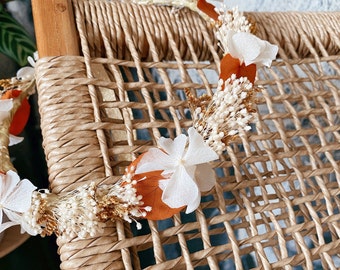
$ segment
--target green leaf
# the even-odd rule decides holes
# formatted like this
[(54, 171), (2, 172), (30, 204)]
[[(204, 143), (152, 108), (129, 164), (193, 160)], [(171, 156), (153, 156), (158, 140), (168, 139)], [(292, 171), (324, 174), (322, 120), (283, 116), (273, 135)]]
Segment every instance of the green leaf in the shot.
[(35, 44), (23, 27), (8, 13), (0, 6), (0, 52), (6, 55), (14, 60), (21, 66), (27, 65), (27, 57), (32, 56), (36, 49)]

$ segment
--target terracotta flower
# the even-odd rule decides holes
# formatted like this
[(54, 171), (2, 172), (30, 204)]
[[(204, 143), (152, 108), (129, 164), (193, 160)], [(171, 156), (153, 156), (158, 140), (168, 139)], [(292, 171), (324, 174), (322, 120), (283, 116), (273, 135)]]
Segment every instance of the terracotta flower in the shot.
[(219, 14), (216, 12), (215, 7), (213, 4), (209, 3), (205, 0), (198, 0), (197, 3), (197, 8), (206, 14), (212, 19), (217, 21), (218, 19)]
[[(12, 120), (11, 125), (9, 128), (9, 133), (13, 135), (19, 135), (23, 130), (28, 120), (30, 112), (30, 105), (27, 98), (24, 98), (20, 106), (14, 115), (13, 119)], [(12, 102), (12, 107), (10, 108), (7, 106), (3, 106), (1, 102), (0, 107), (4, 107), (3, 111), (7, 109), (11, 110), (13, 106), (13, 99), (19, 97), (20, 93), (21, 95), (21, 90), (14, 89), (6, 91), (1, 97), (1, 100), (5, 101), (6, 100), (11, 100)]]
[(256, 64), (251, 64), (247, 66), (246, 67), (245, 63), (241, 63), (239, 59), (233, 57), (229, 54), (226, 54), (222, 59), (220, 65), (220, 78), (224, 81), (225, 81), (230, 78), (234, 73), (236, 77), (237, 78), (246, 77), (253, 84), (254, 84), (256, 76)]

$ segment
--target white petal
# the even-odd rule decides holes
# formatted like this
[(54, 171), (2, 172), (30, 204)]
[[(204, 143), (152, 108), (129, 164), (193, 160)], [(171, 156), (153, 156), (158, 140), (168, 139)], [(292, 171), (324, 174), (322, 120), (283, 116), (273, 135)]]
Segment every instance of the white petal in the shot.
[(165, 204), (172, 208), (176, 208), (181, 207), (186, 205), (192, 208), (192, 203), (196, 204), (197, 198), (200, 198), (200, 193), (196, 184), (193, 178), (195, 167), (187, 168), (183, 166), (178, 166), (177, 170), (175, 171), (164, 190), (162, 195), (162, 199)]
[(189, 141), (189, 146), (187, 152), (185, 156), (186, 165), (190, 166), (209, 162), (218, 159), (218, 157), (217, 153), (204, 142), (203, 138), (196, 130), (196, 129), (192, 127), (188, 129)]
[[(2, 173), (0, 173), (0, 203), (1, 205), (3, 200), (5, 196), (5, 194), (6, 194), (4, 189), (3, 187), (5, 184), (6, 175)], [(1, 213), (1, 209), (0, 207), (0, 211)], [(1, 220), (0, 218), (0, 222), (1, 224)]]
[(265, 46), (264, 49), (261, 54), (256, 60), (256, 63), (260, 63), (265, 66), (268, 67), (270, 67), (273, 59), (274, 60), (275, 59), (278, 52), (278, 46), (270, 44), (269, 42), (263, 41), (265, 42)]
[(12, 135), (13, 134), (10, 134), (9, 139), (9, 146), (10, 146), (20, 143), (24, 140), (24, 137), (20, 137)]
[(18, 185), (8, 194), (7, 198), (3, 202), (3, 206), (10, 210), (22, 213), (28, 210), (31, 204), (31, 199), (32, 193), (36, 188), (29, 180), (25, 179), (20, 181)]
[(12, 226), (18, 225), (19, 224), (11, 221), (8, 222), (2, 223), (0, 226), (0, 233), (7, 229), (8, 228)]
[(32, 56), (28, 56), (27, 59), (28, 63), (33, 67), (35, 66), (35, 61)]
[(17, 72), (16, 76), (17, 78), (22, 80), (23, 81), (32, 81), (30, 80), (34, 79), (34, 75), (35, 71), (34, 68), (30, 67), (24, 67), (20, 69)]
[[(260, 54), (263, 45), (265, 44), (262, 44), (262, 40), (259, 39), (255, 36), (251, 34), (244, 32), (238, 32), (240, 33), (235, 33), (235, 34), (232, 38), (232, 43), (235, 47), (237, 52), (237, 55), (242, 58), (242, 60), (246, 62), (246, 65), (248, 65), (247, 62), (252, 61), (257, 58)], [(232, 53), (230, 54), (234, 57), (235, 57)]]
[(201, 164), (197, 166), (195, 174), (196, 182), (200, 191), (203, 192), (211, 190), (214, 186), (216, 182), (216, 179), (214, 171), (211, 166), (210, 164)]
[(10, 221), (16, 224), (20, 224), (21, 222), (21, 215), (18, 215), (20, 214), (14, 212), (7, 209), (4, 209), (4, 212)]
[(183, 135), (185, 134), (181, 134), (174, 139), (174, 140), (167, 138), (161, 137), (158, 142), (159, 147), (161, 148), (169, 155), (173, 158), (177, 160), (183, 159), (182, 158), (184, 152), (187, 140), (187, 136)]
[(138, 164), (135, 172), (136, 174), (148, 172), (152, 171), (165, 170), (172, 170), (174, 161), (170, 158), (171, 157), (159, 149), (155, 148), (150, 148), (143, 156)]
[(0, 100), (0, 123), (6, 118), (9, 116), (9, 112), (13, 107), (13, 100), (11, 99), (7, 99), (5, 100)]
[[(1, 232), (12, 226), (14, 226), (20, 224), (20, 219), (16, 213), (12, 213), (12, 212), (5, 209), (3, 209), (6, 215), (6, 222), (3, 222), (0, 226), (0, 232)], [(3, 221), (2, 216), (3, 218), (3, 211), (0, 211), (1, 218), (1, 222)]]
[(34, 59), (36, 62), (39, 58), (38, 50), (37, 52), (36, 50), (33, 54)]
[(157, 183), (159, 184), (159, 188), (164, 191), (164, 190), (169, 183), (170, 179), (163, 179), (165, 180), (161, 180)]
[(0, 193), (0, 200), (4, 205), (4, 202), (9, 194), (13, 191), (18, 183), (19, 183), (20, 179), (17, 173), (13, 171), (9, 170), (4, 177), (2, 174), (2, 183)]
[(260, 39), (254, 35), (244, 32), (239, 32), (237, 33), (231, 33), (232, 37), (229, 37), (230, 41), (230, 53), (232, 57), (240, 59), (240, 61), (245, 63), (246, 66), (255, 63), (259, 67), (264, 65), (268, 67), (271, 65), (272, 60), (274, 60), (278, 51), (278, 47), (269, 43), (269, 42)]
[(236, 32), (232, 30), (228, 30), (226, 34), (227, 45), (228, 49), (227, 48), (226, 53), (230, 53), (234, 58), (237, 58), (241, 60), (239, 61), (243, 61), (242, 55), (241, 55), (237, 49), (237, 44), (234, 43), (233, 38), (233, 37), (236, 33)]
[(39, 232), (35, 229), (33, 228), (27, 223), (22, 220), (20, 224), (21, 226), (21, 233), (25, 233), (26, 232), (31, 235), (34, 236), (38, 234)]
[(198, 195), (194, 197), (192, 197), (192, 200), (187, 206), (185, 213), (188, 214), (196, 210), (198, 207), (200, 203), (201, 199), (201, 195), (199, 192)]
[(33, 67), (35, 67), (36, 62), (39, 58), (38, 51), (35, 51), (33, 54), (33, 59), (32, 56), (28, 56), (27, 59), (29, 64)]
[(10, 111), (13, 107), (13, 99), (3, 99), (5, 100), (0, 100), (0, 112), (6, 112)]

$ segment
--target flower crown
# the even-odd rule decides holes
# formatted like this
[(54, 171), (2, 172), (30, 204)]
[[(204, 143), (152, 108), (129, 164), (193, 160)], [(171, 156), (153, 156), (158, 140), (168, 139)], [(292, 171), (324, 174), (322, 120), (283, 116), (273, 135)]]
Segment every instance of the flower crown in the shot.
[[(194, 124), (188, 129), (187, 134), (180, 134), (174, 140), (162, 137), (158, 141), (158, 146), (150, 149), (141, 155), (128, 166), (125, 173), (118, 182), (112, 185), (96, 185), (94, 182), (80, 187), (70, 192), (56, 195), (46, 190), (39, 190), (27, 179), (21, 180), (10, 162), (7, 146), (20, 142), (22, 138), (16, 137), (24, 128), (28, 118), (30, 108), (27, 99), (34, 87), (34, 69), (27, 67), (20, 70), (16, 78), (9, 80), (0, 80), (1, 89), (0, 110), (0, 157), (2, 161), (0, 169), (0, 232), (11, 226), (19, 224), (24, 232), (34, 235), (50, 235), (54, 233), (61, 237), (80, 237), (93, 236), (100, 232), (108, 220), (122, 219), (130, 222), (135, 221), (138, 229), (142, 226), (137, 220), (143, 218), (158, 220), (168, 218), (185, 209), (186, 214), (192, 212), (199, 206), (201, 193), (212, 189), (216, 182), (214, 170), (209, 163), (216, 160), (230, 142), (234, 140), (240, 131), (251, 130), (250, 123), (256, 120), (254, 114), (255, 110), (253, 106), (255, 93), (260, 90), (254, 86), (257, 67), (270, 66), (278, 51), (277, 47), (253, 35), (254, 25), (236, 8), (228, 10), (224, 6), (218, 9), (204, 0), (174, 0), (170, 1), (158, 0), (134, 0), (140, 4), (170, 4), (175, 7), (187, 7), (200, 13), (214, 27), (216, 36), (225, 55), (221, 58), (218, 86), (213, 96), (204, 95), (197, 97), (190, 93), (190, 89), (185, 89)], [(29, 62), (34, 66), (34, 60)], [(8, 221), (3, 218), (6, 214)]]

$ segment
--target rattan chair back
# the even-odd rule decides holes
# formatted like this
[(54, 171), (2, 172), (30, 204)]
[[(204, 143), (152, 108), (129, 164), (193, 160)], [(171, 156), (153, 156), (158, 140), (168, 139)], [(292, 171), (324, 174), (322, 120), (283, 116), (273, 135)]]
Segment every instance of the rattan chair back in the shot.
[[(271, 68), (259, 70), (256, 83), (264, 88), (257, 96), (257, 120), (250, 133), (242, 133), (213, 165), (216, 169), (217, 184), (213, 189), (203, 195), (201, 205), (194, 213), (187, 215), (182, 213), (163, 221), (143, 221), (143, 229), (139, 232), (134, 225), (120, 221), (109, 223), (101, 236), (84, 239), (58, 240), (62, 269), (318, 269), (337, 269), (340, 265), (340, 229), (339, 225), (340, 187), (340, 13), (248, 13), (256, 24), (257, 36), (279, 46), (279, 55)], [(173, 138), (191, 126), (192, 122), (184, 92), (187, 87), (194, 95), (211, 94), (216, 90), (221, 54), (211, 26), (197, 14), (187, 9), (174, 10), (166, 6), (139, 5), (114, 1), (88, 0), (74, 0), (73, 5), (77, 30), (79, 34), (82, 56), (43, 57), (37, 64), (37, 81), (42, 130), (52, 192), (69, 191), (87, 182), (112, 183), (122, 175), (126, 166), (141, 153), (154, 146), (161, 136)]]

